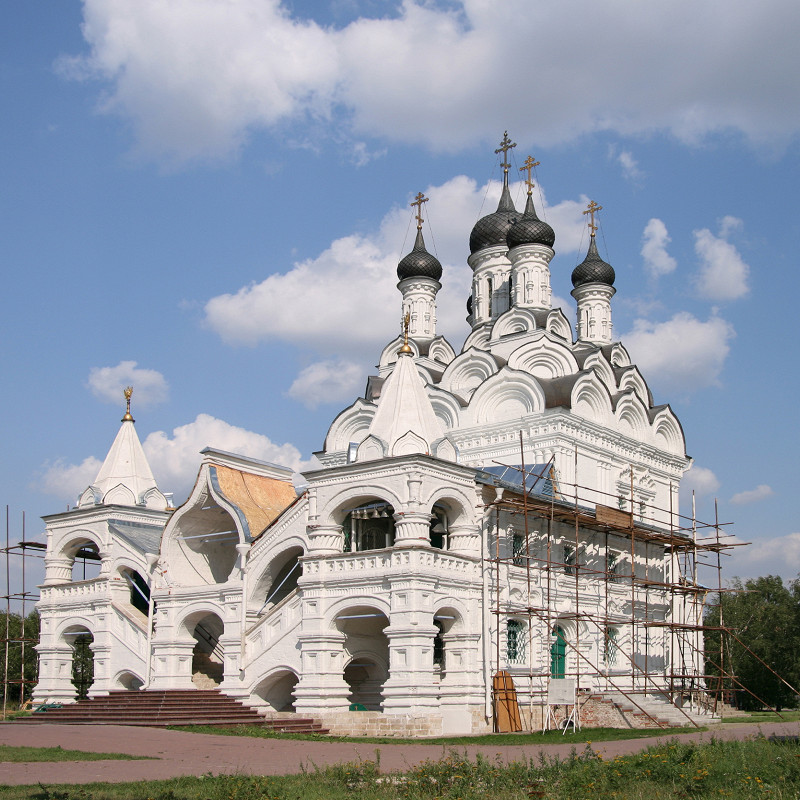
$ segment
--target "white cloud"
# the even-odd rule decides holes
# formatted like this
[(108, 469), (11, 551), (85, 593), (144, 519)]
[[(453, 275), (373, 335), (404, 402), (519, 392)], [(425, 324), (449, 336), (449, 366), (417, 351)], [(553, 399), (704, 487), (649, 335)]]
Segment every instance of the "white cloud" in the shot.
[(748, 280), (749, 274), (749, 267), (743, 260), (736, 248), (726, 240), (730, 233), (741, 226), (741, 220), (727, 215), (720, 223), (720, 237), (715, 236), (706, 228), (694, 232), (695, 240), (695, 250), (701, 261), (700, 270), (695, 279), (696, 286), (703, 297), (716, 301), (728, 301), (741, 298), (749, 292)]
[(643, 234), (643, 241), (641, 254), (644, 259), (645, 267), (651, 276), (655, 278), (668, 274), (674, 271), (677, 265), (676, 260), (667, 253), (667, 246), (671, 240), (664, 222), (657, 218), (651, 218), (645, 227)]
[(720, 486), (720, 482), (712, 470), (693, 464), (683, 477), (680, 486), (680, 492), (682, 499), (690, 499), (693, 491), (697, 498), (708, 496), (716, 492)]
[(193, 422), (174, 428), (171, 435), (163, 431), (150, 433), (142, 444), (160, 489), (166, 492), (174, 492), (176, 503), (180, 503), (187, 497), (195, 479), (201, 458), (199, 452), (207, 446), (283, 465), (299, 471), (303, 465), (300, 452), (293, 444), (276, 444), (268, 437), (231, 424), (207, 414), (199, 414)]
[(632, 331), (622, 336), (622, 340), (637, 365), (661, 387), (680, 392), (687, 392), (713, 385), (718, 385), (718, 378), (730, 349), (730, 341), (736, 335), (732, 325), (715, 314), (705, 321), (701, 321), (688, 312), (678, 312), (668, 321), (657, 323), (642, 319), (636, 319)]
[(313, 363), (301, 371), (289, 389), (288, 394), (312, 410), (321, 404), (349, 401), (358, 393), (360, 386), (364, 381), (365, 372), (363, 366), (341, 359), (333, 359)]
[[(110, 83), (104, 109), (131, 119), (140, 145), (149, 154), (178, 160), (230, 155), (255, 131), (303, 120), (400, 141), (450, 149), (496, 138), (499, 118), (521, 144), (546, 146), (599, 130), (613, 130), (624, 135), (661, 129), (693, 143), (713, 131), (737, 130), (756, 141), (787, 141), (800, 127), (800, 86), (794, 78), (800, 68), (793, 34), (800, 26), (800, 7), (791, 0), (765, 0), (760, 4), (738, 2), (709, 11), (691, 0), (679, 0), (667, 5), (590, 2), (538, 4), (534, 13), (528, 0), (508, 0), (500, 6), (487, 0), (462, 0), (460, 4), (403, 2), (395, 16), (356, 19), (337, 29), (292, 17), (290, 7), (275, 0), (84, 0), (83, 34), (91, 52), (60, 62), (64, 72)], [(586, 64), (574, 54), (592, 52), (593, 80), (586, 80)], [(509, 68), (517, 75), (535, 75), (535, 80), (508, 80)], [(597, 49), (596, 31), (603, 30), (603, 48)], [(531, 116), (530, 107), (547, 110)]]
[[(300, 262), (259, 282), (210, 299), (205, 305), (205, 322), (229, 344), (253, 344), (273, 338), (312, 348), (316, 353), (359, 359), (374, 356), (374, 350), (393, 338), (400, 330), (400, 297), (395, 286), (397, 261), (413, 247), (411, 211), (406, 204), (388, 211), (374, 235), (355, 234), (337, 239), (317, 257)], [(426, 226), (425, 235), (428, 252), (436, 252), (443, 265), (442, 289), (437, 298), (437, 331), (457, 342), (464, 336), (465, 301), (470, 291), (471, 273), (465, 262), (468, 254), (466, 231), (470, 230), (480, 215), (494, 211), (501, 192), (498, 181), (479, 187), (468, 177), (458, 176), (441, 185), (426, 188), (425, 193), (430, 199), (425, 210), (436, 238)], [(567, 200), (538, 210), (559, 233), (558, 248), (561, 254), (579, 248), (585, 227), (581, 213), (586, 204), (581, 201)], [(521, 184), (515, 182), (511, 192), (521, 198)], [(354, 312), (352, 297), (364, 299)]]
[(165, 401), (168, 396), (168, 385), (163, 375), (156, 370), (139, 368), (136, 361), (121, 361), (116, 367), (91, 367), (88, 379), (88, 385), (93, 394), (103, 401), (116, 404), (124, 403), (123, 389), (129, 385), (134, 387), (134, 399), (136, 406), (151, 407)]
[(634, 181), (640, 180), (644, 175), (632, 153), (626, 150), (622, 150), (616, 158), (622, 168), (624, 177), (629, 180)]
[(730, 501), (733, 504), (741, 505), (759, 502), (775, 494), (773, 490), (769, 485), (762, 484), (753, 489), (740, 492), (734, 495)]
[(780, 575), (788, 580), (796, 578), (800, 568), (800, 532), (794, 532), (786, 535), (760, 540), (754, 538), (750, 545), (733, 548), (732, 559), (725, 566), (726, 575), (731, 576), (736, 575), (746, 579), (769, 574)]
[(86, 458), (79, 464), (68, 464), (62, 459), (43, 465), (40, 479), (38, 483), (38, 488), (45, 493), (59, 497), (65, 502), (74, 503), (83, 491), (95, 481), (103, 462), (95, 457), (91, 456)]

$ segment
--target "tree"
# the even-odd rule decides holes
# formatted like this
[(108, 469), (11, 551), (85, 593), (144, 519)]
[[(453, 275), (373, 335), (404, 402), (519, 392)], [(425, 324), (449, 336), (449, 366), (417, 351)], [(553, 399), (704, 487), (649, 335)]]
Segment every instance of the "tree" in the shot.
[(0, 650), (0, 657), (3, 681), (0, 687), (4, 704), (13, 707), (30, 698), (37, 677), (38, 656), (34, 647), (39, 641), (39, 614), (34, 610), (25, 617), (23, 630), (23, 621), (20, 614), (14, 613), (0, 612), (0, 635), (3, 641)]
[(712, 691), (722, 689), (725, 696), (735, 695), (738, 707), (747, 710), (755, 710), (766, 704), (777, 709), (797, 706), (800, 698), (786, 683), (796, 686), (800, 683), (800, 665), (796, 656), (800, 645), (800, 582), (794, 581), (787, 588), (779, 576), (766, 576), (744, 582), (736, 578), (730, 587), (738, 591), (719, 593), (706, 616), (705, 624), (712, 628), (720, 628), (720, 613), (725, 631), (708, 630), (705, 637), (706, 671), (709, 676), (720, 676), (720, 662), (725, 674), (737, 680), (723, 676), (722, 681), (710, 677), (708, 688)]

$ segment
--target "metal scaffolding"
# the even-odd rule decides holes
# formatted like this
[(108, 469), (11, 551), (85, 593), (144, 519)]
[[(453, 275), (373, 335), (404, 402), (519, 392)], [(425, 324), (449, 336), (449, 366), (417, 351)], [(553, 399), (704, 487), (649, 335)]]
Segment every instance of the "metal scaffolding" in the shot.
[[(533, 706), (546, 706), (547, 687), (554, 678), (574, 679), (579, 726), (579, 707), (595, 693), (609, 692), (621, 696), (656, 726), (662, 723), (646, 708), (645, 695), (656, 696), (676, 707), (688, 724), (697, 725), (696, 714), (723, 715), (725, 682), (752, 694), (725, 666), (725, 641), (730, 637), (744, 645), (720, 618), (718, 627), (710, 628), (704, 623), (713, 598), (735, 590), (722, 587), (722, 560), (735, 547), (744, 545), (725, 536), (716, 511), (713, 524), (697, 520), (693, 501), (692, 516), (683, 516), (673, 506), (674, 487), (670, 487), (670, 507), (665, 509), (647, 503), (635, 491), (633, 465), (626, 497), (577, 484), (578, 452), (575, 448), (575, 483), (555, 482), (554, 459), (530, 469), (524, 463), (522, 436), (520, 432), (520, 465), (497, 465), (516, 472), (515, 480), (494, 481), (501, 488), (484, 509), (495, 539), (487, 554), (492, 575), (494, 628), (493, 675), (511, 667), (508, 650), (502, 660), (501, 641), (505, 633), (510, 641), (509, 620), (523, 620), (527, 629), (527, 674), (519, 667), (513, 671), (519, 695), (527, 695), (533, 726)], [(710, 630), (719, 631), (720, 645), (717, 654), (704, 651), (704, 634)], [(511, 582), (527, 587), (527, 603), (512, 602)], [(523, 534), (503, 543), (509, 532), (501, 524), (501, 515)], [(561, 657), (559, 674), (554, 675), (557, 647), (568, 648), (573, 658)], [(627, 542), (629, 563), (627, 570), (619, 550), (619, 542)], [(572, 637), (567, 637), (560, 626), (571, 623)], [(538, 668), (534, 663), (534, 645), (540, 646)], [(625, 632), (626, 647), (616, 638), (620, 630)], [(569, 610), (564, 612), (564, 597), (569, 592)], [(624, 603), (619, 599), (623, 585), (626, 589)], [(651, 656), (651, 649), (660, 654), (660, 662)], [(616, 667), (608, 669), (612, 654)], [(629, 606), (623, 617), (619, 608)], [(700, 580), (710, 573), (712, 581)], [(617, 548), (608, 546), (613, 537)]]

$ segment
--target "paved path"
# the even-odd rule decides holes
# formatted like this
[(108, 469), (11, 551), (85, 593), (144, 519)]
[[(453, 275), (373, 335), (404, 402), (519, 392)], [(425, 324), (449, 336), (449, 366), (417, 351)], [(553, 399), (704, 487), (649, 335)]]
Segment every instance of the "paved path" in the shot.
[[(266, 739), (200, 734), (149, 728), (108, 725), (76, 725), (54, 724), (21, 725), (0, 722), (0, 744), (39, 747), (60, 746), (65, 749), (149, 756), (155, 760), (16, 763), (0, 763), (0, 785), (117, 782), (163, 779), (186, 775), (221, 774), (289, 774), (343, 762), (374, 759), (376, 750), (380, 751), (381, 770), (404, 770), (427, 759), (437, 759), (451, 750), (474, 757), (478, 754), (507, 761), (538, 757), (539, 753), (567, 756), (574, 745), (472, 745), (455, 747), (424, 744), (384, 745), (317, 741)], [(633, 753), (666, 739), (706, 741), (713, 736), (724, 739), (744, 738), (757, 734), (800, 735), (800, 722), (756, 724), (733, 724), (705, 732), (672, 736), (663, 733), (654, 737), (592, 744), (593, 749), (606, 757)], [(591, 741), (591, 729), (586, 729), (586, 739)]]

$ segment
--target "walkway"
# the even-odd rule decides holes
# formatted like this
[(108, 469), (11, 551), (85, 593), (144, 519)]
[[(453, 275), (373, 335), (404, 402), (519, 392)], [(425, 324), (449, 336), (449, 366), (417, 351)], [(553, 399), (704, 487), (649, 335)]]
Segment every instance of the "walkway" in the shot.
[[(428, 759), (437, 759), (452, 749), (474, 757), (478, 754), (510, 761), (535, 757), (542, 751), (549, 755), (567, 756), (573, 745), (449, 746), (418, 744), (384, 745), (301, 740), (261, 739), (229, 736), (193, 734), (186, 732), (126, 726), (45, 724), (26, 726), (0, 722), (0, 745), (50, 747), (97, 752), (111, 752), (154, 757), (146, 761), (106, 761), (15, 763), (0, 763), (0, 785), (114, 782), (166, 779), (178, 776), (212, 774), (289, 774), (343, 762), (374, 759), (376, 750), (380, 750), (380, 764), (383, 771), (402, 770)], [(595, 743), (591, 747), (605, 757), (634, 753), (658, 742), (669, 739), (706, 741), (713, 736), (724, 739), (742, 739), (759, 733), (800, 736), (800, 722), (758, 724), (733, 724), (711, 731), (670, 736), (664, 733), (650, 738)], [(591, 741), (591, 730), (586, 729), (586, 739)]]

